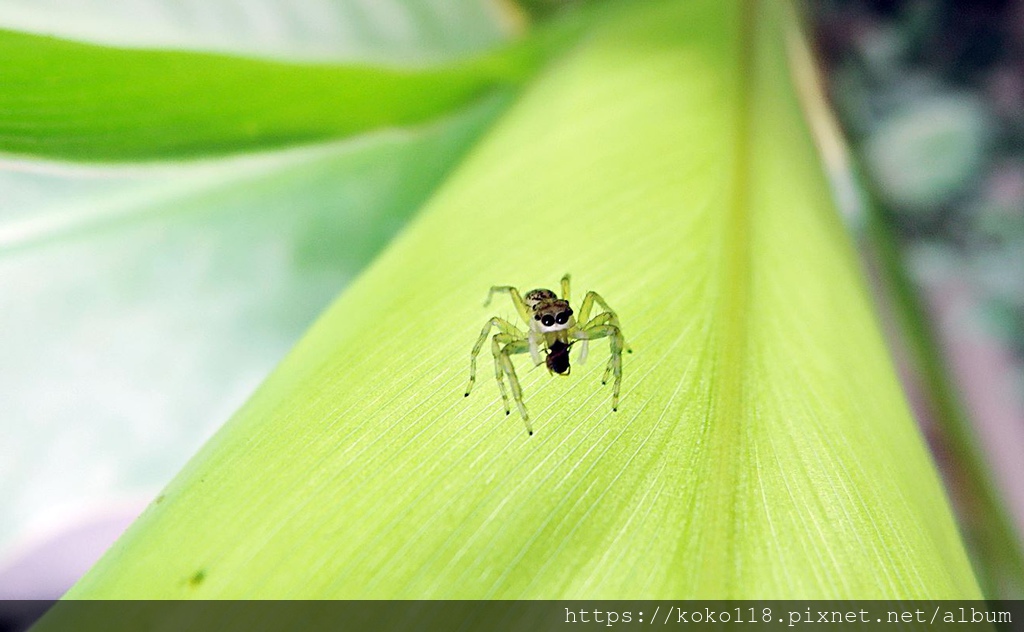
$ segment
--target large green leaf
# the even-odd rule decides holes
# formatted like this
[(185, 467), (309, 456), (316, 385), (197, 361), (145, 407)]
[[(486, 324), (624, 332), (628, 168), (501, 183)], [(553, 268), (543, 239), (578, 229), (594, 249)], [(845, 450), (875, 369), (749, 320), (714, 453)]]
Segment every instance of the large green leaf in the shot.
[(120, 47), (201, 50), (298, 60), (358, 60), (420, 64), (427, 60), (446, 59), (484, 50), (502, 41), (519, 26), (515, 13), (509, 10), (510, 4), (484, 0), (263, 0), (75, 0), (4, 0), (0, 5), (0, 23), (4, 28)]
[(10, 31), (0, 32), (0, 150), (12, 153), (65, 159), (116, 161), (150, 158), (174, 158), (277, 147), (350, 136), (375, 129), (421, 123), (484, 96), (500, 86), (517, 84), (537, 69), (552, 38), (533, 38), (499, 51), (438, 67), (417, 69), (359, 65), (300, 64), (187, 52), (115, 49)]
[[(648, 2), (607, 16), (580, 47), (537, 82), (447, 183), (403, 236), (325, 314), (245, 407), (219, 432), (68, 597), (315, 597), (978, 598), (978, 591), (930, 459), (907, 410), (790, 86), (782, 42), (786, 18), (780, 2)], [(536, 434), (503, 413), (494, 383), (481, 380), (471, 398), (463, 399), (469, 349), (488, 315), (515, 316), (509, 304), (479, 307), (489, 285), (553, 286), (564, 271), (574, 272), (574, 298), (598, 289), (618, 311), (635, 353), (625, 362), (622, 402), (615, 413), (600, 379), (604, 345), (591, 344), (591, 362), (564, 379), (517, 362)]]

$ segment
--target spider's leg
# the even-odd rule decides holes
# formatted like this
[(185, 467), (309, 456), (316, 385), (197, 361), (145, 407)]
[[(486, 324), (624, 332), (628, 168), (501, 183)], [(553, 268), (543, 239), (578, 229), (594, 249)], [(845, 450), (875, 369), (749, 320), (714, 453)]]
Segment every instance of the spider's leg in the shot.
[(520, 339), (525, 338), (525, 334), (508, 321), (498, 317), (495, 317), (488, 320), (483, 328), (479, 337), (471, 352), (470, 375), (468, 383), (465, 392), (465, 396), (469, 395), (476, 379), (476, 358), (480, 351), (492, 327), (498, 327), (501, 333), (509, 335), (510, 339)]
[(529, 416), (523, 401), (522, 390), (513, 365), (509, 356), (520, 353), (525, 353), (529, 351), (529, 345), (528, 341), (520, 339), (511, 341), (502, 348), (500, 356), (500, 361), (511, 386), (512, 393), (529, 434), (533, 434), (532, 427), (529, 421)]
[(609, 372), (614, 375), (612, 402), (613, 411), (616, 411), (620, 392), (622, 371), (622, 352), (625, 343), (619, 327), (609, 323), (573, 331), (572, 336), (580, 340), (591, 340), (606, 337), (610, 338), (610, 346), (611, 356), (603, 378), (602, 383), (607, 383)]
[[(584, 330), (592, 328), (599, 325), (607, 324), (614, 315), (604, 312), (603, 313), (594, 318), (579, 328)], [(579, 364), (584, 365), (588, 356), (589, 346), (589, 339), (583, 338), (580, 343), (580, 352), (578, 360)]]
[(570, 301), (570, 274), (566, 273), (561, 279), (561, 283), (562, 299), (566, 301)]
[(501, 361), (501, 345), (509, 343), (511, 339), (508, 334), (497, 334), (492, 337), (492, 352), (494, 363), (495, 377), (500, 390), (506, 415), (510, 415), (510, 409), (508, 395), (503, 378), (503, 369)]
[(517, 312), (524, 323), (529, 324), (531, 316), (531, 311), (522, 298), (517, 288), (510, 286), (492, 286), (489, 291), (486, 299), (484, 303), (485, 307), (489, 305), (494, 293), (499, 292), (508, 292)]
[[(592, 324), (597, 324), (596, 319), (604, 315), (600, 314), (593, 320), (589, 320), (591, 311), (595, 302), (604, 310), (604, 314), (608, 314), (606, 321), (601, 321), (615, 326), (621, 330), (621, 326), (616, 313), (597, 292), (589, 291), (585, 297), (576, 320), (587, 324), (580, 327), (586, 330)], [(623, 341), (623, 347), (627, 353), (632, 353), (631, 347)], [(585, 355), (582, 351), (580, 355)]]
[[(617, 319), (613, 313), (603, 312), (592, 319), (579, 329), (588, 330), (601, 325), (612, 324), (618, 327)], [(580, 364), (584, 364), (587, 358), (588, 350), (588, 339), (583, 339), (580, 343), (581, 350), (578, 361)], [(623, 340), (624, 348), (629, 349), (628, 345)], [(607, 380), (607, 373), (605, 379), (603, 382)]]
[(595, 301), (595, 297), (599, 297), (595, 292), (589, 291), (585, 296), (585, 297), (576, 316), (578, 322), (585, 323), (589, 320), (590, 314)]
[(543, 337), (531, 328), (528, 335), (529, 352), (532, 360), (535, 366), (539, 366), (543, 361), (540, 355), (539, 348), (539, 344)]
[[(610, 375), (614, 367), (615, 357), (614, 355), (610, 356), (604, 372), (602, 378), (601, 384), (606, 385), (608, 381)], [(621, 353), (619, 357), (621, 358)], [(621, 368), (620, 371), (621, 374)]]

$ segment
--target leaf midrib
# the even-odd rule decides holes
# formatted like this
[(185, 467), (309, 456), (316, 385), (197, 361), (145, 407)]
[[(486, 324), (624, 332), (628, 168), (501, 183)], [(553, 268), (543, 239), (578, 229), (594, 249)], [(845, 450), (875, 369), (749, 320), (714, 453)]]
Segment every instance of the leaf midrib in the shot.
[[(751, 172), (752, 92), (757, 89), (757, 76), (753, 59), (757, 34), (754, 19), (761, 9), (760, 0), (743, 0), (738, 11), (738, 40), (735, 95), (732, 189), (721, 237), (720, 297), (716, 307), (716, 320), (722, 324), (715, 365), (717, 374), (713, 378), (713, 405), (708, 409), (705, 430), (720, 447), (709, 447), (710, 453), (729, 454), (738, 445), (742, 451), (746, 449), (744, 423), (749, 421), (746, 408), (745, 387), (750, 328), (748, 319), (751, 285), (750, 221), (752, 212), (750, 190), (752, 183)], [(724, 564), (737, 559), (737, 532), (742, 529), (740, 500), (735, 492), (743, 486), (746, 476), (736, 465), (745, 461), (741, 455), (734, 459), (718, 459), (716, 469), (721, 482), (718, 487), (731, 497), (723, 499), (722, 506), (729, 508), (726, 532), (722, 536), (724, 545), (717, 553)], [(739, 573), (726, 573), (725, 594), (741, 594), (740, 587), (734, 585)]]

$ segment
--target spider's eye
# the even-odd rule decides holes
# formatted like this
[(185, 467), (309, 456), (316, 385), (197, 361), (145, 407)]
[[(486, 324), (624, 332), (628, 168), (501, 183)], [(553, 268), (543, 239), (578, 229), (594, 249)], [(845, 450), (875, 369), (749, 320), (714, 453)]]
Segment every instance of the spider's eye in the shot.
[(535, 320), (541, 320), (541, 316), (538, 314), (536, 315), (535, 316)]
[(566, 311), (562, 311), (557, 315), (556, 320), (559, 324), (565, 324), (568, 320), (570, 313)]
[(544, 315), (542, 318), (542, 322), (544, 326), (549, 326), (549, 327), (553, 325), (555, 321), (553, 317), (552, 316), (548, 314), (549, 315)]

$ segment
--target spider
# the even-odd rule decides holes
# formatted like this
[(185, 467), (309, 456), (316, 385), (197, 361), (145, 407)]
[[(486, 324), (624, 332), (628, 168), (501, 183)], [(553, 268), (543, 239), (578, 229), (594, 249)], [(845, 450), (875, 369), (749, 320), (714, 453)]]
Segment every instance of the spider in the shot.
[[(582, 343), (578, 363), (583, 364), (587, 357), (589, 341), (606, 337), (610, 339), (611, 354), (602, 379), (602, 385), (606, 384), (610, 375), (614, 375), (612, 410), (617, 411), (621, 382), (622, 351), (633, 352), (625, 342), (617, 316), (600, 295), (592, 291), (587, 293), (580, 307), (577, 321), (570, 306), (570, 274), (565, 274), (561, 280), (562, 299), (549, 289), (534, 289), (521, 296), (517, 288), (510, 286), (491, 286), (484, 306), (488, 306), (495, 292), (508, 292), (517, 312), (527, 326), (529, 332), (524, 332), (511, 322), (499, 317), (494, 317), (488, 320), (471, 352), (470, 375), (465, 394), (467, 398), (476, 380), (476, 358), (493, 326), (500, 331), (492, 337), (491, 347), (495, 368), (495, 376), (501, 390), (506, 416), (511, 413), (503, 375), (507, 377), (516, 403), (529, 434), (533, 434), (527, 410), (523, 401), (522, 390), (509, 356), (529, 352), (535, 367), (542, 363), (541, 350), (546, 354), (543, 361), (551, 374), (570, 375), (569, 350), (575, 343)], [(604, 310), (591, 320), (590, 313), (595, 302)]]

